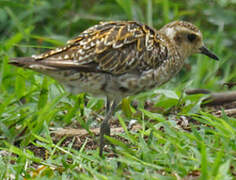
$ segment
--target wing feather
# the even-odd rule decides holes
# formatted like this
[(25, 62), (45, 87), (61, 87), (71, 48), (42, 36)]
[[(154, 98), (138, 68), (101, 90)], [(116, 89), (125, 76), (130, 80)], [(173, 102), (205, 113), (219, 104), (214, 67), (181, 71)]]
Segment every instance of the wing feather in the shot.
[(33, 57), (37, 63), (63, 69), (67, 68), (80, 69), (83, 67), (89, 68), (91, 66), (89, 71), (113, 73), (117, 75), (134, 70), (139, 70), (158, 67), (160, 61), (164, 61), (167, 57), (168, 52), (162, 52), (163, 45), (159, 39), (156, 31), (149, 27), (135, 22), (124, 22), (103, 22), (88, 29), (83, 32), (77, 37), (75, 39), (68, 41), (67, 45), (61, 48), (58, 48)]

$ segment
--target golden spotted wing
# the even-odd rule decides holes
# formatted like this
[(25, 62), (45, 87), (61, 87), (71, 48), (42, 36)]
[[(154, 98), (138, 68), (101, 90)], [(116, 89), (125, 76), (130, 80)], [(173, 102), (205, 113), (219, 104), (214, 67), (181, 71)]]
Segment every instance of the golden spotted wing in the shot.
[(90, 28), (83, 32), (76, 38), (69, 41), (65, 47), (52, 50), (34, 57), (37, 61), (50, 66), (61, 68), (78, 68), (78, 70), (84, 67), (84, 70), (98, 72), (106, 72), (118, 75), (133, 70), (140, 70), (154, 68), (167, 58), (167, 49), (161, 42), (155, 30), (145, 25), (135, 22), (124, 22), (103, 22)]

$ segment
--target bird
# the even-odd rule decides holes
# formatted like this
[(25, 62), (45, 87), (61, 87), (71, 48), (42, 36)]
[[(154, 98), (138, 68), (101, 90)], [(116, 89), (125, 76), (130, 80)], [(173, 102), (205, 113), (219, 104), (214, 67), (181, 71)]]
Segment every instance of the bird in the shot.
[(11, 58), (9, 64), (33, 70), (49, 76), (55, 79), (64, 85), (72, 94), (76, 94), (86, 92), (94, 96), (102, 97), (106, 97), (106, 103), (105, 116), (100, 126), (100, 136), (99, 155), (103, 157), (103, 151), (105, 144), (105, 135), (110, 136), (110, 128), (109, 121), (113, 115), (118, 104), (123, 98), (156, 88), (167, 82), (181, 70), (184, 64), (185, 59), (194, 54), (201, 53), (215, 60), (219, 60), (219, 58), (205, 46), (202, 34), (198, 27), (189, 22), (180, 20), (168, 23), (158, 30), (145, 24), (134, 21), (115, 21), (101, 22), (89, 28), (81, 33), (73, 39), (68, 41), (65, 46), (47, 51), (38, 55), (33, 55), (29, 57), (21, 57)]

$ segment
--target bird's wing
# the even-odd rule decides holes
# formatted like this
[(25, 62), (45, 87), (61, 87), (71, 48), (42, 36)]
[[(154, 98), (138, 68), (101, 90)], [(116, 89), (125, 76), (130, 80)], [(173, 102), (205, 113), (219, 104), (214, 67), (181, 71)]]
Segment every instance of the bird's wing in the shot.
[(53, 68), (66, 69), (70, 68), (92, 72), (105, 72), (119, 75), (123, 73), (138, 69), (146, 69), (157, 66), (167, 58), (167, 48), (162, 43), (155, 30), (145, 25), (134, 22), (124, 22), (103, 22), (90, 28), (83, 32), (75, 39), (68, 41), (67, 45), (61, 48), (57, 48), (42, 54), (33, 57), (37, 63), (43, 64)]

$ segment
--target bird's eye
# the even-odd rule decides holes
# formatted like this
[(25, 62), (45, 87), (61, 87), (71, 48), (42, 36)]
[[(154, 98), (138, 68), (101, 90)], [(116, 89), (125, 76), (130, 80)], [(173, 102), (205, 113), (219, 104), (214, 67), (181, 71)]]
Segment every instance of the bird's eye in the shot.
[(197, 35), (195, 34), (188, 34), (187, 37), (190, 42), (193, 42), (197, 37)]

